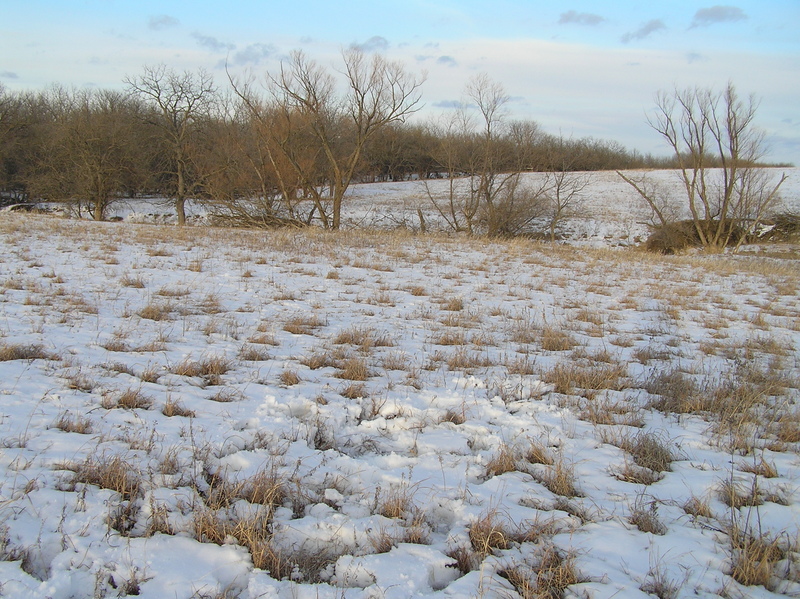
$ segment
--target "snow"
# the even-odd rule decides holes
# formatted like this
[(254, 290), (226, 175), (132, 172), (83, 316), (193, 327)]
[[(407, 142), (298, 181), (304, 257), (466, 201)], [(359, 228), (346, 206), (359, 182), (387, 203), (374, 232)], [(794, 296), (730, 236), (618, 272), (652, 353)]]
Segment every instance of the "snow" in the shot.
[[(645, 234), (648, 215), (609, 174), (597, 174), (586, 216), (568, 222), (574, 246), (521, 241), (492, 242), (449, 235), (419, 236), (395, 232), (252, 231), (136, 224), (128, 212), (124, 223), (97, 223), (11, 213), (0, 213), (0, 351), (33, 347), (34, 357), (0, 360), (0, 594), (9, 597), (183, 597), (300, 598), (515, 597), (516, 593), (501, 571), (516, 567), (536, 568), (548, 546), (573, 559), (579, 580), (565, 591), (567, 597), (647, 597), (648, 583), (660, 576), (676, 584), (676, 597), (769, 597), (800, 594), (796, 553), (776, 566), (770, 588), (742, 585), (732, 578), (727, 524), (748, 520), (796, 545), (800, 524), (798, 443), (777, 443), (773, 427), (782, 418), (796, 418), (800, 372), (800, 269), (792, 258), (690, 255), (664, 258), (618, 248)], [(755, 450), (735, 449), (703, 414), (663, 413), (650, 406), (649, 380), (676, 367), (700, 383), (736, 381), (748, 365), (784, 382), (750, 436)], [(634, 461), (618, 440), (650, 432), (673, 449), (672, 466), (650, 485), (627, 481), (620, 473)], [(406, 202), (409, 224), (423, 196), (409, 182), (355, 187), (349, 201), (366, 219)], [(282, 576), (261, 567), (231, 524), (266, 519), (259, 531), (287, 567)], [(563, 391), (551, 378), (558, 367), (620, 372), (625, 384)], [(121, 457), (124, 474), (140, 485), (128, 495), (78, 477), (77, 469)], [(578, 495), (565, 498), (547, 486), (555, 467), (525, 458), (535, 443), (573, 474)], [(763, 505), (731, 509), (718, 492), (724, 481), (761, 489)], [(271, 507), (247, 499), (245, 490), (259, 476), (273, 476), (281, 487), (279, 500)], [(470, 536), (488, 517), (511, 541), (481, 555)], [(665, 535), (641, 531), (629, 520), (636, 508), (651, 512), (666, 527)], [(230, 524), (218, 541), (197, 532), (201, 512)], [(226, 364), (222, 373), (180, 374), (178, 364), (207, 361)], [(126, 390), (149, 400), (150, 408), (114, 407)], [(712, 517), (690, 515), (682, 506), (693, 497), (707, 502)], [(543, 349), (545, 334), (567, 334), (569, 349)], [(514, 467), (493, 475), (488, 466), (510, 449)], [(364, 380), (343, 379), (348, 359), (366, 368)], [(475, 562), (468, 573), (457, 568), (457, 550), (472, 552)], [(361, 343), (336, 343), (337, 336), (347, 331), (367, 332)], [(778, 475), (769, 478), (746, 471), (763, 459)], [(798, 202), (794, 174), (783, 191), (787, 203)], [(70, 433), (62, 422), (84, 419), (90, 430)], [(158, 320), (142, 316), (149, 305), (165, 309)], [(183, 407), (185, 415), (165, 416), (167, 403)], [(286, 330), (294, 320), (306, 322), (305, 333)], [(667, 181), (675, 173), (653, 173)]]

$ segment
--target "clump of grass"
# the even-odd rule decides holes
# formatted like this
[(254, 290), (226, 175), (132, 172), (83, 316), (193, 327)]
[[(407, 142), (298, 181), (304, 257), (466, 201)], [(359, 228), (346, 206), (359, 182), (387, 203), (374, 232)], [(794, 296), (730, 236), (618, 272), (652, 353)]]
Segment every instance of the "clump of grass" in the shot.
[(169, 320), (172, 307), (169, 303), (159, 302), (150, 302), (139, 310), (137, 313), (140, 318), (148, 320), (159, 321)]
[(195, 412), (187, 408), (178, 400), (173, 400), (172, 398), (168, 398), (164, 404), (161, 411), (164, 416), (171, 417), (177, 416), (184, 417), (195, 417)]
[(553, 493), (563, 497), (578, 497), (582, 495), (576, 485), (576, 481), (574, 473), (574, 467), (562, 458), (559, 459), (543, 473), (536, 476), (537, 480)]
[(488, 477), (498, 476), (508, 472), (513, 472), (517, 470), (516, 455), (512, 447), (503, 443), (497, 452), (489, 461), (486, 465), (486, 471)]
[(788, 554), (787, 540), (769, 533), (762, 533), (756, 534), (743, 529), (735, 522), (728, 532), (730, 543), (730, 555), (732, 565), (730, 575), (739, 583), (746, 586), (763, 586), (769, 590), (776, 591), (777, 583), (781, 578), (777, 571), (779, 563), (785, 560)]
[(0, 362), (5, 361), (22, 360), (51, 359), (50, 354), (44, 350), (42, 345), (36, 344), (12, 344), (0, 343)]
[(118, 394), (109, 394), (103, 397), (101, 404), (105, 409), (121, 408), (124, 409), (141, 409), (148, 410), (153, 404), (153, 399), (142, 392), (142, 390), (130, 388)]
[(449, 422), (456, 425), (462, 425), (466, 420), (464, 410), (460, 410), (448, 409), (442, 417), (440, 422)]
[(325, 325), (326, 323), (324, 319), (316, 314), (312, 314), (310, 315), (299, 315), (291, 318), (283, 325), (283, 330), (292, 334), (299, 335), (313, 335), (317, 329)]
[(240, 348), (238, 355), (239, 358), (245, 361), (257, 362), (258, 361), (267, 361), (271, 359), (271, 357), (267, 351), (261, 347), (247, 344)]
[(240, 390), (227, 387), (221, 389), (207, 398), (210, 400), (220, 403), (227, 403), (241, 400), (244, 396)]
[(646, 504), (642, 496), (638, 496), (631, 510), (628, 521), (641, 531), (647, 533), (662, 535), (666, 534), (667, 528), (661, 521), (658, 516), (657, 509), (657, 503), (654, 499)]
[(345, 360), (335, 375), (337, 378), (354, 381), (364, 381), (368, 379), (370, 374), (367, 362), (363, 359), (354, 357)]
[(68, 412), (62, 412), (52, 426), (65, 432), (72, 432), (80, 434), (91, 434), (93, 426), (91, 419), (86, 416), (73, 415)]
[(207, 357), (201, 360), (194, 360), (187, 358), (182, 361), (171, 368), (172, 373), (180, 376), (195, 377), (202, 377), (206, 380), (207, 384), (213, 385), (217, 385), (221, 383), (221, 375), (227, 373), (231, 368), (231, 362), (223, 356), (218, 355)]
[(576, 567), (574, 556), (566, 554), (552, 543), (546, 543), (532, 556), (530, 564), (517, 564), (500, 570), (497, 574), (508, 580), (522, 599), (556, 599), (562, 597), (569, 586), (585, 582)]
[(117, 492), (125, 502), (139, 496), (142, 485), (142, 480), (141, 476), (132, 465), (130, 461), (119, 455), (94, 455), (88, 457), (82, 462), (68, 468), (74, 472), (72, 483), (90, 484)]
[(293, 386), (299, 384), (302, 380), (295, 369), (291, 368), (285, 368), (279, 376), (279, 380), (282, 385), (287, 386)]
[(752, 507), (762, 505), (764, 500), (755, 484), (752, 485), (747, 488), (734, 482), (730, 479), (725, 479), (719, 486), (718, 492), (720, 500), (728, 506), (737, 509), (743, 507)]

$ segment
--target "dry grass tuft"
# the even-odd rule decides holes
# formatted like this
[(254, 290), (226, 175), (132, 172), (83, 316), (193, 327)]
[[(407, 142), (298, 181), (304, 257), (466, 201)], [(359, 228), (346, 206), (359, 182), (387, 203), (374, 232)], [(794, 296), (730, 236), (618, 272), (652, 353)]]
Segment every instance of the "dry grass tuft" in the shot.
[(366, 360), (356, 357), (345, 359), (345, 361), (335, 375), (337, 378), (354, 381), (364, 381), (368, 379), (370, 375), (370, 372)]
[(179, 400), (173, 400), (172, 398), (168, 398), (164, 404), (161, 411), (164, 416), (171, 417), (177, 416), (184, 417), (188, 417), (192, 418), (195, 417), (195, 412), (186, 408)]
[(90, 434), (93, 428), (92, 421), (87, 416), (73, 415), (68, 412), (62, 412), (52, 426), (65, 432), (72, 432), (80, 434)]
[(514, 541), (514, 533), (508, 529), (506, 524), (500, 521), (496, 511), (491, 511), (471, 525), (469, 532), (469, 537), (472, 548), (482, 558), (492, 553), (494, 549), (504, 550), (509, 548)]
[(643, 496), (639, 496), (632, 507), (628, 520), (633, 525), (642, 532), (660, 535), (666, 534), (667, 528), (658, 517), (657, 508), (657, 500), (652, 500), (646, 503)]
[(0, 362), (7, 361), (20, 360), (53, 359), (51, 355), (43, 349), (42, 345), (34, 344), (10, 344), (0, 343)]
[(162, 321), (169, 320), (172, 307), (170, 303), (162, 302), (151, 302), (142, 308), (137, 312), (138, 316), (143, 319), (157, 321)]
[(69, 468), (74, 474), (72, 482), (90, 484), (119, 493), (123, 501), (128, 501), (137, 497), (140, 493), (143, 482), (141, 476), (132, 465), (130, 461), (119, 455), (88, 456), (83, 462), (76, 464)]
[(720, 483), (718, 490), (718, 494), (721, 501), (726, 505), (732, 508), (751, 507), (762, 505), (764, 501), (754, 481), (749, 487), (736, 483), (728, 478)]
[(779, 571), (779, 564), (787, 558), (790, 550), (794, 549), (788, 538), (767, 533), (755, 534), (744, 530), (735, 523), (728, 532), (730, 543), (730, 556), (732, 564), (730, 575), (739, 583), (746, 586), (762, 586), (769, 590), (776, 590), (778, 583), (785, 577)]
[(574, 472), (574, 466), (568, 463), (562, 458), (560, 458), (542, 474), (535, 475), (538, 481), (545, 486), (548, 490), (557, 495), (570, 498), (583, 496), (576, 485), (576, 480)]
[(153, 404), (155, 400), (143, 393), (141, 389), (128, 389), (116, 395), (110, 394), (104, 396), (101, 402), (102, 407), (106, 409), (120, 408), (125, 409), (141, 409), (148, 410)]
[(487, 476), (490, 477), (498, 476), (508, 472), (513, 472), (517, 470), (517, 459), (515, 451), (507, 444), (503, 443), (497, 452), (489, 461), (486, 465)]
[(283, 326), (283, 330), (292, 334), (299, 335), (313, 335), (317, 329), (326, 325), (325, 319), (315, 313), (310, 315), (297, 315), (288, 320)]
[(564, 596), (567, 587), (586, 581), (576, 569), (574, 556), (566, 554), (552, 543), (547, 543), (537, 549), (531, 559), (531, 564), (518, 564), (501, 570), (497, 573), (508, 581), (522, 599), (559, 599)]

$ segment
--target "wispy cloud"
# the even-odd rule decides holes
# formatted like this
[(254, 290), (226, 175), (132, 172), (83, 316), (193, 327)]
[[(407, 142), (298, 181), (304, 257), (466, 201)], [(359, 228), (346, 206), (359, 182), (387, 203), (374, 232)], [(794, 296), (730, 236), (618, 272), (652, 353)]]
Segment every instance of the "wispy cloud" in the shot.
[(389, 43), (387, 39), (381, 36), (374, 36), (360, 44), (352, 44), (352, 46), (368, 53), (377, 52), (384, 52), (389, 48)]
[(247, 46), (233, 55), (231, 59), (231, 63), (236, 65), (257, 64), (263, 60), (276, 54), (278, 50), (271, 44), (254, 43)]
[(459, 109), (464, 106), (462, 102), (458, 100), (444, 100), (442, 101), (434, 102), (432, 105), (437, 108), (448, 109)]
[(236, 46), (234, 44), (223, 42), (212, 36), (208, 36), (194, 31), (191, 35), (198, 43), (200, 45), (214, 52), (221, 52), (234, 50)]
[(702, 54), (694, 52), (686, 53), (686, 59), (689, 64), (706, 61), (708, 58)]
[(574, 24), (595, 26), (605, 21), (605, 18), (599, 15), (591, 13), (578, 12), (574, 10), (570, 10), (561, 14), (557, 24)]
[(459, 64), (453, 56), (444, 55), (437, 58), (436, 63), (442, 65), (450, 67), (455, 67)]
[(161, 30), (177, 26), (180, 22), (177, 18), (167, 15), (153, 15), (148, 18), (148, 28), (152, 30)]
[(0, 78), (11, 79), (18, 79), (19, 75), (15, 72), (9, 71), (4, 71), (0, 72)]
[(666, 26), (662, 20), (658, 19), (653, 19), (644, 24), (636, 30), (625, 34), (620, 38), (623, 43), (628, 43), (635, 40), (645, 39), (653, 33), (662, 30), (666, 29)]
[(733, 22), (747, 19), (747, 16), (739, 7), (731, 6), (716, 5), (708, 8), (699, 9), (695, 14), (692, 22), (689, 28), (702, 27), (706, 27), (718, 23)]

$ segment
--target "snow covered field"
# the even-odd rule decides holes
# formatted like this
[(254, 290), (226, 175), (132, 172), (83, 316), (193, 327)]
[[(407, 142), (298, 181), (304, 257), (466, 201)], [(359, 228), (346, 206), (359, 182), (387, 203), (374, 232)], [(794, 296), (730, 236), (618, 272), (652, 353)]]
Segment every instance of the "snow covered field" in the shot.
[[(4, 597), (298, 598), (511, 597), (767, 597), (800, 595), (800, 460), (800, 263), (791, 248), (741, 255), (656, 257), (633, 250), (385, 233), (272, 232), (91, 222), (5, 213), (0, 216), (0, 590)], [(626, 237), (640, 216), (611, 193), (591, 211), (596, 242)], [(375, 206), (374, 186), (356, 189)]]

